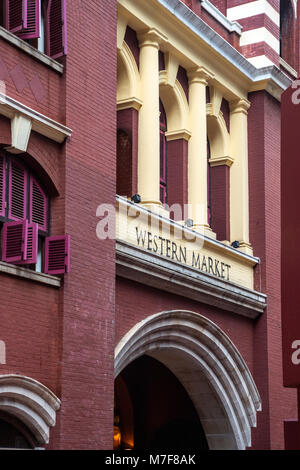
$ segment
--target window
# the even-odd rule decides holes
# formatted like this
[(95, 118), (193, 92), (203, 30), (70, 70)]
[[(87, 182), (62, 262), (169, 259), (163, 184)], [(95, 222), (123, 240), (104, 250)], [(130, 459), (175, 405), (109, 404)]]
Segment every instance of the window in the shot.
[(295, 17), (292, 2), (291, 0), (281, 0), (280, 3), (280, 55), (283, 60), (293, 67), (295, 60), (295, 22)]
[(4, 0), (4, 27), (22, 39), (26, 40), (32, 45), (51, 57), (55, 59), (67, 54), (66, 5), (66, 0)]
[(160, 100), (160, 200), (163, 204), (167, 204), (167, 146), (165, 133), (167, 129), (167, 124), (165, 111)]
[(2, 260), (11, 263), (26, 266), (37, 271), (55, 275), (69, 272), (70, 264), (70, 236), (50, 237), (50, 200), (36, 176), (24, 165), (19, 157), (13, 157), (1, 152), (0, 157), (0, 225), (2, 244)]
[(207, 141), (207, 199), (208, 219), (208, 224), (211, 228), (212, 224), (212, 193), (211, 182), (212, 184), (211, 177), (211, 167), (209, 161), (211, 156), (210, 153), (210, 145), (208, 139)]

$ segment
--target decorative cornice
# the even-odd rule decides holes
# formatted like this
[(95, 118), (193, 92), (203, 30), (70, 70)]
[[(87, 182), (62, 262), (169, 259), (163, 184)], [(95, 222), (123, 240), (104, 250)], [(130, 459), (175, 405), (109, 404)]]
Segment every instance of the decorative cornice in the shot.
[(14, 118), (17, 113), (23, 116), (32, 121), (32, 129), (38, 133), (56, 142), (61, 143), (68, 137), (72, 135), (72, 130), (60, 123), (30, 108), (10, 97), (0, 92), (0, 114), (10, 119)]
[(134, 108), (135, 109), (138, 111), (141, 107), (143, 103), (139, 98), (133, 97), (129, 97), (131, 98), (128, 98), (120, 100), (117, 101), (117, 110), (119, 111), (121, 110)]
[(211, 276), (201, 272), (196, 269), (161, 257), (123, 241), (117, 240), (116, 251), (116, 257), (117, 273), (119, 276), (188, 298), (254, 319), (258, 317), (264, 310), (266, 306), (266, 295)]
[(210, 158), (209, 161), (209, 163), (211, 167), (220, 166), (226, 166), (230, 167), (233, 164), (234, 160), (232, 157), (228, 156), (224, 156), (222, 157)]
[(165, 42), (167, 42), (168, 38), (163, 34), (155, 28), (152, 28), (138, 33), (138, 39), (140, 48), (141, 47), (150, 46), (154, 47), (159, 48), (159, 45)]
[(25, 41), (19, 38), (19, 37), (0, 26), (0, 37), (10, 43), (14, 46), (17, 47), (27, 54), (31, 56), (54, 70), (56, 72), (62, 74), (64, 70), (64, 66), (50, 57), (40, 51)]
[(208, 0), (200, 0), (201, 2), (201, 7), (205, 10), (225, 28), (231, 33), (234, 32), (241, 36), (243, 27), (236, 21), (232, 21), (226, 17), (223, 13)]
[(165, 134), (167, 141), (177, 140), (179, 139), (183, 139), (187, 141), (189, 140), (191, 136), (191, 132), (189, 130), (185, 129), (181, 129), (179, 130), (173, 131), (169, 131), (165, 132)]
[(200, 83), (206, 86), (210, 80), (214, 78), (214, 74), (212, 73), (203, 66), (198, 67), (192, 68), (187, 70), (188, 79), (190, 84), (193, 83)]
[(249, 91), (265, 90), (279, 101), (282, 93), (286, 89), (291, 85), (292, 81), (287, 75), (280, 71), (278, 67), (272, 66), (265, 67), (258, 69), (247, 59), (191, 10), (180, 0), (155, 0), (160, 4), (173, 16), (192, 31), (197, 36), (211, 47), (218, 55), (222, 57), (253, 83), (249, 84)]
[(244, 99), (238, 99), (240, 100), (232, 101), (229, 103), (230, 107), (230, 113), (233, 114), (238, 113), (242, 113), (247, 114), (248, 112), (249, 107), (250, 109), (251, 104), (248, 100)]

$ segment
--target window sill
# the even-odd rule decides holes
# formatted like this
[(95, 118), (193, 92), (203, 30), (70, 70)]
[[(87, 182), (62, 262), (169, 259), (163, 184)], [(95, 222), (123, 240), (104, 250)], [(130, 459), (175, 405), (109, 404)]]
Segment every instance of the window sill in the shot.
[(10, 275), (22, 278), (28, 280), (48, 285), (54, 287), (61, 287), (61, 279), (58, 277), (46, 274), (33, 271), (20, 266), (18, 266), (0, 261), (0, 273), (4, 273)]
[(13, 45), (17, 47), (41, 62), (48, 66), (58, 73), (62, 74), (64, 70), (64, 66), (38, 50), (26, 42), (4, 28), (0, 26), (0, 37), (9, 42)]

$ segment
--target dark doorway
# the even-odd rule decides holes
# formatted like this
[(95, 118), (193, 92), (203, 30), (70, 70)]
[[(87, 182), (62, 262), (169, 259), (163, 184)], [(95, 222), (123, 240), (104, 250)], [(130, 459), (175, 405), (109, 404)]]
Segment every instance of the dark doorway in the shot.
[(0, 449), (32, 449), (36, 444), (34, 439), (29, 430), (17, 419), (9, 414), (4, 412), (0, 412)]
[(185, 389), (173, 373), (159, 361), (145, 355), (134, 361), (124, 369), (116, 380), (115, 389), (115, 399), (121, 438), (121, 448), (127, 445), (122, 444), (123, 434), (132, 436), (132, 447), (136, 450), (204, 450), (208, 449), (206, 438), (200, 420), (193, 404)]

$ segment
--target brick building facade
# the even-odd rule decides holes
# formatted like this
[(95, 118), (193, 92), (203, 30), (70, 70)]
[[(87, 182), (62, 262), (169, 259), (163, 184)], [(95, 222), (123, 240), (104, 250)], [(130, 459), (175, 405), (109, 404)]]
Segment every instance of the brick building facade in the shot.
[(289, 446), (284, 421), (297, 418), (297, 392), (284, 388), (282, 374), (280, 267), (280, 96), (297, 76), (299, 66), (297, 1), (218, 1), (142, 0), (96, 1), (32, 0), (27, 2), (1, 1), (0, 54), (1, 101), (0, 106), (0, 217), (2, 260), (0, 264), (1, 299), (0, 358), (0, 447), (43, 447), (47, 449), (177, 448), (222, 449), (282, 449)]

